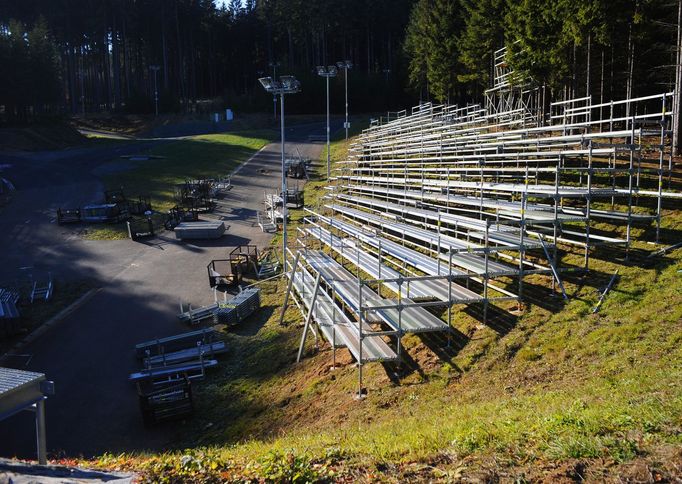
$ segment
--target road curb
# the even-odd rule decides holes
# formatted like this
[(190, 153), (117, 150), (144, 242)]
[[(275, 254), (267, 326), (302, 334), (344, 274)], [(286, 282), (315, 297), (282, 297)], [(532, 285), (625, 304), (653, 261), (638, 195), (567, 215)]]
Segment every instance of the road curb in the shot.
[(0, 363), (4, 363), (7, 358), (24, 347), (37, 339), (50, 329), (55, 326), (73, 312), (84, 304), (103, 288), (94, 288), (89, 290), (75, 301), (44, 323), (35, 329), (21, 340), (14, 345), (4, 354), (0, 356)]

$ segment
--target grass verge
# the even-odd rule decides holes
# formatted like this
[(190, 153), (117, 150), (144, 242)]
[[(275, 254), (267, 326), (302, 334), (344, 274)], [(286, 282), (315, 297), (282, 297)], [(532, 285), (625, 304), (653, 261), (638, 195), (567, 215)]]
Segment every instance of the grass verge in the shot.
[(4, 338), (0, 338), (0, 355), (5, 353), (28, 334), (49, 320), (86, 293), (86, 292), (94, 287), (90, 281), (76, 281), (66, 282), (56, 281), (54, 291), (52, 297), (49, 301), (37, 301), (32, 304), (28, 303), (28, 296), (30, 289), (23, 290), (22, 303), (19, 308), (21, 317), (17, 323), (19, 330), (17, 334)]

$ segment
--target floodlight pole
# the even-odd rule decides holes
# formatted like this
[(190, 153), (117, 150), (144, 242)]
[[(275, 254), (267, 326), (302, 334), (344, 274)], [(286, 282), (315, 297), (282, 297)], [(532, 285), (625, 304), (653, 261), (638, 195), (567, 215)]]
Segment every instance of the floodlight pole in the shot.
[[(276, 121), (277, 117), (277, 94), (273, 95), (273, 110), (274, 118)], [(271, 65), (273, 68), (273, 79), (277, 78), (276, 77), (276, 71), (278, 63), (272, 61)]]
[(296, 80), (293, 76), (280, 76), (279, 82), (270, 77), (265, 77), (258, 79), (265, 90), (275, 96), (280, 95), (281, 99), (280, 127), (281, 127), (281, 175), (282, 223), (283, 233), (282, 240), (282, 263), (284, 272), (286, 272), (287, 232), (287, 204), (285, 158), (285, 133), (284, 110), (284, 98), (285, 94), (292, 94), (300, 91), (300, 82)]
[(326, 100), (327, 104), (327, 122), (326, 126), (327, 134), (327, 180), (329, 180), (331, 176), (330, 146), (330, 83), (329, 78), (337, 76), (337, 65), (331, 65), (329, 66), (317, 66), (317, 72), (319, 76), (326, 78), (327, 84), (327, 96)]
[(157, 78), (157, 74), (160, 68), (158, 65), (151, 65), (150, 68), (154, 73), (154, 92), (155, 110), (155, 114), (158, 118), (159, 111), (158, 110), (158, 95)]
[(285, 159), (285, 134), (284, 111), (284, 93), (280, 93), (281, 103), (280, 121), (281, 131), (281, 167), (282, 207), (283, 229), (283, 241), (282, 254), (283, 272), (287, 271), (286, 264), (287, 234), (287, 203), (286, 182)]
[(345, 73), (344, 75), (345, 85), (345, 139), (348, 140), (349, 133), (348, 114), (348, 105), (349, 107), (348, 100), (348, 68), (347, 65), (344, 69)]
[(330, 158), (330, 76), (326, 76), (327, 92), (327, 105), (326, 103), (327, 111), (327, 123), (326, 127), (327, 143), (327, 180), (331, 179), (330, 178), (330, 165), (331, 167)]

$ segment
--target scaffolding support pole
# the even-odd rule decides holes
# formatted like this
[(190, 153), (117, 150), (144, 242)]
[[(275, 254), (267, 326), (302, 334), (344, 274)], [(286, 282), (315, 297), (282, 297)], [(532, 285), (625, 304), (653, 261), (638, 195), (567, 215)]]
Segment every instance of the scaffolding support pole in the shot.
[(292, 287), (296, 269), (298, 264), (300, 255), (300, 251), (297, 251), (291, 273), (289, 281), (287, 285), (287, 289), (285, 293), (285, 296), (280, 315), (279, 322), (279, 326), (283, 325), (283, 323), (285, 312), (288, 306), (288, 303), (291, 292)]
[(38, 460), (40, 465), (47, 465), (46, 429), (45, 418), (45, 399), (43, 397), (35, 403), (35, 414), (36, 436)]
[(663, 116), (661, 120), (661, 132), (659, 150), (658, 182), (658, 187), (656, 219), (656, 237), (655, 241), (658, 245), (660, 238), (661, 219), (662, 203), (663, 173), (664, 151), (666, 124), (665, 120), (666, 106), (666, 97), (663, 95), (662, 102), (662, 110)]
[(336, 364), (336, 315), (337, 307), (335, 303), (332, 309), (332, 363), (331, 370), (336, 370), (335, 362)]
[(484, 266), (484, 275), (483, 294), (484, 300), (483, 323), (487, 324), (488, 307), (489, 303), (488, 294), (489, 272), (489, 224), (486, 222), (484, 243), (485, 241)]
[(631, 241), (632, 215), (633, 191), (634, 160), (635, 152), (634, 153), (635, 139), (635, 135), (634, 120), (633, 120), (631, 129), (629, 165), (628, 166), (628, 199), (627, 216), (626, 239), (626, 262), (629, 258)]
[(447, 316), (448, 330), (448, 339), (447, 346), (449, 349), (451, 345), (452, 333), (452, 308), (453, 304), (452, 297), (452, 248), (450, 245), (449, 252), (449, 260), (448, 293), (448, 312)]
[(358, 277), (358, 287), (359, 295), (358, 293), (359, 307), (358, 313), (359, 322), (358, 326), (359, 340), (358, 374), (358, 392), (355, 399), (362, 400), (366, 397), (363, 391), (363, 381), (362, 377), (363, 363), (363, 342), (364, 338), (363, 329), (364, 320), (363, 297), (363, 284), (362, 279)]
[(584, 260), (584, 266), (585, 270), (589, 270), (590, 237), (591, 213), (592, 191), (593, 172), (592, 165), (593, 161), (592, 152), (593, 147), (591, 139), (589, 142), (588, 166), (587, 189), (587, 193), (586, 197), (587, 201), (586, 212), (586, 236)]
[(300, 362), (303, 354), (305, 342), (310, 324), (313, 316), (315, 305), (316, 300), (320, 285), (320, 281), (321, 275), (318, 273), (316, 277), (315, 284), (307, 316), (304, 324), (304, 328), (301, 340), (297, 357), (297, 363)]

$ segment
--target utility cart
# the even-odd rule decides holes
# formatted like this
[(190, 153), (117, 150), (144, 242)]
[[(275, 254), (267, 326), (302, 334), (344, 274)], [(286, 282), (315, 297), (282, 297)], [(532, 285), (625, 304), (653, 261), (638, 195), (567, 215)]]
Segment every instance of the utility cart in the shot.
[(57, 223), (61, 225), (63, 224), (76, 223), (81, 223), (81, 212), (80, 208), (57, 208)]
[(255, 245), (241, 245), (232, 249), (229, 254), (227, 259), (220, 259), (212, 260), (207, 266), (207, 270), (210, 287), (233, 287), (237, 285), (242, 281), (243, 275), (252, 271), (254, 275), (258, 275), (259, 271), (259, 264), (260, 260), (258, 250)]
[(129, 219), (130, 216), (127, 208), (123, 208), (117, 204), (113, 203), (108, 203), (104, 204), (95, 204), (84, 206), (81, 210), (81, 219), (83, 222), (96, 223), (117, 223)]
[(161, 382), (154, 382), (150, 380), (143, 380), (136, 383), (140, 408), (145, 425), (150, 425), (165, 421), (178, 419), (192, 414), (194, 410), (191, 381), (186, 375), (181, 375), (178, 379)]
[(211, 261), (207, 266), (208, 276), (210, 287), (233, 287), (239, 284), (242, 279), (242, 272), (239, 264), (234, 264), (233, 259), (217, 259)]

